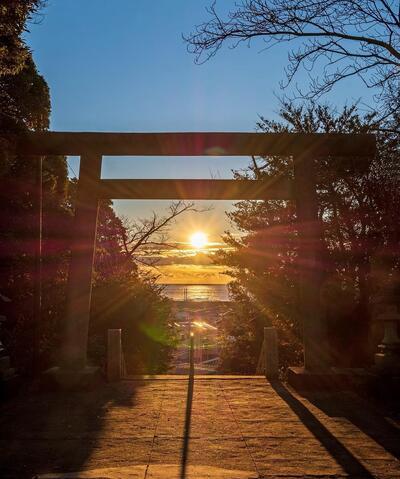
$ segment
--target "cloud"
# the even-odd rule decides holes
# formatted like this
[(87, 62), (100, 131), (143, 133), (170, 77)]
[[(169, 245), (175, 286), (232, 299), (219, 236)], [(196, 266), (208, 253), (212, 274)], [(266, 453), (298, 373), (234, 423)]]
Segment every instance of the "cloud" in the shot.
[(229, 275), (225, 274), (227, 270), (225, 266), (215, 265), (172, 264), (170, 265), (163, 265), (157, 266), (157, 273), (160, 275), (157, 282), (163, 284), (228, 284), (232, 279)]
[(203, 251), (194, 250), (191, 248), (180, 248), (166, 249), (156, 254), (142, 255), (141, 259), (145, 262), (146, 258), (152, 262), (156, 261), (157, 266), (170, 265), (214, 265), (213, 258), (217, 250), (224, 249), (229, 249), (219, 247), (211, 247)]
[[(221, 243), (212, 243), (205, 250), (199, 251), (194, 249), (186, 243), (181, 243), (177, 248), (165, 249), (157, 254), (142, 255), (142, 260), (148, 260), (155, 263), (157, 270), (151, 270), (160, 276), (158, 282), (162, 284), (226, 284), (233, 279), (228, 274), (224, 274), (228, 270), (225, 266), (214, 264), (213, 257), (218, 250), (223, 249), (230, 249)], [(142, 266), (145, 271), (147, 268)]]

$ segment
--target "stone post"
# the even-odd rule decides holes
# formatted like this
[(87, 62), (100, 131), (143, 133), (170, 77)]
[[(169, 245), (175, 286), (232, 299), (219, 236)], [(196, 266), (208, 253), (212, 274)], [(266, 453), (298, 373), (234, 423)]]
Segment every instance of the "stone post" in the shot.
[(375, 362), (377, 371), (384, 374), (400, 374), (400, 339), (398, 333), (398, 326), (400, 323), (400, 314), (397, 309), (396, 305), (386, 307), (386, 311), (381, 314), (377, 317), (378, 321), (383, 322), (384, 328), (384, 337), (378, 347), (378, 351), (375, 355)]
[(108, 329), (107, 348), (107, 378), (109, 382), (121, 380), (122, 374), (122, 350), (121, 333), (121, 329)]
[(194, 333), (192, 332), (190, 333), (189, 352), (189, 378), (192, 378), (194, 375), (194, 356), (195, 352), (194, 339)]
[(270, 380), (278, 378), (279, 369), (278, 348), (278, 341), (277, 332), (275, 328), (271, 327), (264, 327), (264, 341), (265, 363), (265, 374), (266, 378)]

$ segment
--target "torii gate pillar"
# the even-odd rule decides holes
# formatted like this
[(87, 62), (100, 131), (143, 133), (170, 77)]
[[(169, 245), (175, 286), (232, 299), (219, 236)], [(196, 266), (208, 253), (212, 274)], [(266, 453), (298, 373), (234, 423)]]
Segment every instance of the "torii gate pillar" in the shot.
[(304, 354), (304, 368), (292, 368), (288, 375), (314, 373), (326, 373), (329, 369), (329, 348), (325, 317), (321, 303), (321, 290), (324, 277), (324, 261), (322, 243), (322, 224), (318, 214), (317, 190), (315, 167), (315, 160), (305, 153), (294, 158), (294, 180), (298, 234), (298, 269), (300, 273), (300, 313), (302, 318)]
[(87, 366), (87, 348), (91, 301), (92, 277), (97, 228), (98, 204), (98, 190), (101, 173), (102, 156), (97, 154), (85, 154), (80, 157), (80, 167), (74, 216), (71, 249), (71, 259), (69, 271), (67, 290), (67, 308), (66, 315), (62, 330), (62, 337), (60, 367), (53, 368), (47, 372), (45, 376), (52, 377), (51, 382), (66, 389), (85, 388), (96, 384), (101, 378), (99, 368)]
[(63, 330), (64, 336), (61, 365), (66, 369), (79, 370), (86, 366), (87, 344), (91, 300), (92, 276), (97, 228), (98, 202), (98, 188), (101, 172), (102, 156), (95, 154), (88, 154), (81, 157), (77, 196), (74, 221), (74, 235), (71, 247), (71, 260), (69, 274), (67, 296), (67, 310), (66, 319)]

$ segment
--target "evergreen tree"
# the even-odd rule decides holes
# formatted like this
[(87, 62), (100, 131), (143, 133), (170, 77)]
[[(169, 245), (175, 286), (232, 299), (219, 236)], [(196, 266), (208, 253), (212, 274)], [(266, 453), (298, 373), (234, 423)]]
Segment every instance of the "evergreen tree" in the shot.
[[(380, 297), (389, 293), (382, 286), (392, 284), (399, 275), (399, 219), (398, 214), (400, 172), (396, 162), (399, 141), (397, 133), (383, 133), (378, 138), (378, 155), (369, 162), (361, 162), (355, 158), (350, 160), (327, 158), (316, 158), (319, 216), (323, 224), (324, 266), (323, 304), (327, 318), (333, 358), (336, 365), (363, 365), (370, 359), (369, 336), (373, 307)], [(297, 310), (298, 298), (298, 285), (301, 280), (301, 265), (297, 264), (296, 217), (294, 204), (290, 201), (240, 201), (229, 216), (236, 229), (242, 233), (240, 238), (227, 233), (225, 240), (230, 249), (220, 253), (219, 259), (230, 268), (235, 279), (230, 288), (232, 297), (240, 306), (234, 305), (231, 321), (226, 324), (225, 337), (235, 336), (239, 322), (244, 321), (247, 327), (240, 326), (239, 339), (230, 345), (229, 357), (238, 356), (244, 340), (252, 354), (247, 357), (247, 369), (254, 368), (260, 349), (263, 325), (273, 324), (279, 329), (281, 356), (284, 366), (301, 360), (301, 318)], [(261, 118), (257, 125), (260, 130), (266, 132), (296, 132), (313, 133), (317, 132), (364, 133), (376, 130), (374, 115), (360, 116), (355, 106), (345, 108), (339, 113), (326, 106), (295, 107), (285, 102), (280, 112), (283, 121), (277, 122)], [(281, 157), (255, 158), (247, 170), (236, 172), (236, 179), (252, 178), (269, 180), (281, 175), (293, 177), (292, 159)], [(244, 320), (243, 313), (246, 309), (252, 313)], [(232, 364), (233, 371), (240, 366)]]

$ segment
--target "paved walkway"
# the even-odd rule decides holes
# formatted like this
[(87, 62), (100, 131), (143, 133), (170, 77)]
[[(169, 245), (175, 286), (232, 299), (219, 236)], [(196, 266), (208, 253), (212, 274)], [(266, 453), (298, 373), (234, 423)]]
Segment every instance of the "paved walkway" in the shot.
[[(0, 405), (0, 478), (169, 478), (225, 479), (264, 478), (330, 478), (334, 477), (369, 478), (400, 478), (400, 421), (380, 415), (354, 396), (342, 394), (303, 399), (282, 385), (272, 385), (262, 378), (195, 378), (192, 399), (190, 433), (186, 434), (189, 425), (187, 411), (188, 381), (176, 378), (128, 381), (87, 393), (37, 394)], [(186, 458), (187, 466), (183, 475), (182, 464)]]

